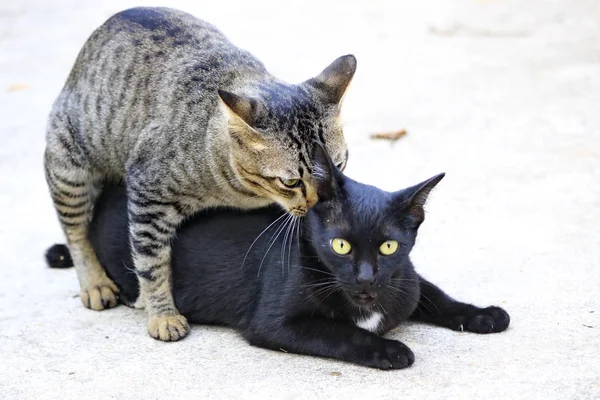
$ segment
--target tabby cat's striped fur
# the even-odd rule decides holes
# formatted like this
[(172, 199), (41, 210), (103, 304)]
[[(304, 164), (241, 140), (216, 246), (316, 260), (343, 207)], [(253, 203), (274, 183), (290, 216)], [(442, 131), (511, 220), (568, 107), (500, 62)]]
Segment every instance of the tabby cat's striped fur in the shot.
[(348, 156), (339, 119), (339, 104), (355, 70), (356, 62), (353, 56), (340, 57), (318, 76), (298, 85), (287, 84), (270, 75), (259, 61), (247, 52), (234, 46), (211, 25), (182, 12), (164, 8), (135, 8), (116, 14), (92, 34), (81, 51), (61, 93), (55, 102), (49, 119), (45, 163), (47, 182), (77, 270), (83, 304), (98, 311), (116, 305), (117, 288), (104, 272), (87, 239), (87, 228), (97, 194), (106, 180), (125, 180), (129, 197), (130, 238), (143, 301), (149, 315), (148, 331), (153, 337), (165, 340), (179, 340), (190, 330), (186, 321), (175, 308), (170, 288), (170, 241), (182, 219), (201, 209), (216, 206), (255, 208), (276, 202), (293, 215), (302, 215), (319, 200), (311, 174), (313, 141), (323, 142), (335, 163), (343, 167)]

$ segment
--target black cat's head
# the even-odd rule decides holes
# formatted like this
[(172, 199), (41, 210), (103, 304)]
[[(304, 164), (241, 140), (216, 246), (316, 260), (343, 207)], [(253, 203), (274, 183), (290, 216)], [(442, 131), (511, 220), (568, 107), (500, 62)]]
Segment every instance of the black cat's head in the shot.
[(310, 244), (322, 267), (335, 276), (336, 283), (354, 305), (367, 307), (377, 302), (377, 297), (389, 290), (394, 281), (400, 282), (406, 274), (413, 273), (408, 257), (416, 239), (418, 228), (424, 220), (424, 205), (430, 192), (444, 177), (443, 173), (411, 187), (390, 193), (369, 185), (359, 183), (345, 176), (334, 166), (322, 148), (315, 151), (315, 169), (319, 178), (319, 197), (321, 201), (308, 213), (306, 235)]

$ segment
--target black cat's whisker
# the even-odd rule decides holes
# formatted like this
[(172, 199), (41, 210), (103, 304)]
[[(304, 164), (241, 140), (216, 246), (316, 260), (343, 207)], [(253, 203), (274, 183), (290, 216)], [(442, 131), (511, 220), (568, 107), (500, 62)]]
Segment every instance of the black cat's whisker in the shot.
[(312, 291), (311, 294), (316, 297), (318, 297), (323, 294), (328, 293), (329, 290), (335, 289), (336, 285), (336, 283), (335, 279), (331, 279), (327, 282), (325, 282), (321, 285)]
[(258, 269), (257, 276), (257, 278), (260, 274), (261, 269), (265, 259), (271, 249), (277, 240), (281, 233), (285, 228), (288, 222), (292, 216), (288, 214), (288, 217), (285, 219), (283, 224), (279, 227), (277, 232), (275, 236), (268, 247), (262, 259)]
[(388, 314), (386, 309), (383, 305), (382, 303), (378, 303), (376, 306), (377, 309), (378, 307), (383, 315), (387, 315)]
[(302, 266), (299, 268), (307, 270), (321, 273), (332, 276), (334, 276), (336, 275), (330, 272), (317, 269), (307, 267), (303, 266)]
[(257, 236), (251, 244), (248, 249), (244, 257), (242, 264), (240, 268), (241, 269), (243, 268), (248, 255), (250, 251), (254, 245), (262, 235), (270, 229), (275, 224), (279, 221), (285, 216), (288, 214), (284, 213), (274, 221)]
[[(317, 295), (322, 291), (331, 287), (334, 286), (335, 282), (335, 280), (330, 278), (327, 282), (322, 282), (322, 284), (313, 286), (320, 286), (319, 288), (314, 290), (312, 293), (312, 294)], [(309, 287), (313, 284), (307, 284), (306, 288), (307, 287)]]
[(324, 282), (315, 282), (300, 286), (303, 288), (311, 288), (320, 287), (332, 284), (336, 282), (330, 278), (325, 278), (328, 280)]
[(323, 302), (329, 297), (339, 291), (341, 291), (341, 287), (337, 284), (333, 286), (333, 290), (332, 290), (326, 295), (321, 299), (321, 302)]
[[(419, 304), (420, 305), (424, 307), (432, 314), (441, 314), (441, 312), (435, 303), (429, 297), (422, 293), (421, 292)], [(428, 303), (435, 308), (435, 310), (431, 309), (432, 308), (426, 306), (425, 302), (421, 301), (426, 299)]]
[[(382, 296), (394, 302), (399, 306), (402, 308), (406, 307), (406, 302), (403, 300), (407, 298), (410, 299), (412, 298), (403, 292), (401, 293), (391, 291), (387, 292), (384, 292)], [(398, 295), (402, 297), (400, 299)]]
[(335, 293), (342, 290), (342, 286), (338, 283), (336, 279), (332, 279), (330, 283), (330, 285), (322, 287), (314, 291), (313, 294), (318, 297), (318, 296), (325, 295), (323, 296), (325, 297), (321, 298), (321, 302), (325, 300), (326, 298)]
[[(439, 312), (438, 308), (432, 300), (422, 293), (421, 293), (419, 297), (416, 297), (405, 291), (400, 288), (392, 286), (388, 286), (389, 290), (409, 299), (417, 301), (419, 305), (424, 308), (429, 312), (433, 314)], [(435, 309), (435, 310), (428, 306), (421, 300), (426, 299)], [(398, 303), (399, 301), (398, 297), (392, 296)]]
[[(419, 303), (420, 306), (424, 308), (429, 312), (432, 314), (441, 312), (440, 311), (439, 309), (436, 305), (428, 296), (421, 292), (420, 294), (420, 298), (418, 299)], [(411, 279), (396, 278), (392, 278), (391, 281), (395, 283), (398, 283), (404, 281), (411, 281)], [(430, 286), (435, 287), (435, 285), (434, 285), (429, 282), (425, 281), (420, 282)], [(429, 305), (434, 306), (435, 310), (429, 307), (423, 300), (425, 300), (431, 304)]]
[[(433, 311), (438, 312), (440, 311), (433, 301), (426, 295), (425, 294), (421, 292), (419, 298), (415, 300), (419, 300), (419, 305), (423, 307), (428, 311), (433, 314), (435, 312)], [(403, 281), (411, 281), (411, 279), (396, 278), (392, 278), (391, 282), (399, 283)], [(390, 285), (390, 287), (393, 291), (395, 289), (400, 291), (402, 295), (407, 295), (407, 293), (405, 293), (399, 288), (392, 285)], [(430, 303), (434, 308), (435, 306), (435, 310), (427, 306), (423, 300), (425, 300)], [(434, 286), (428, 282), (427, 282), (429, 285)], [(414, 297), (410, 297), (413, 298), (414, 300)]]
[[(407, 297), (413, 300), (418, 301), (419, 306), (423, 307), (424, 309), (432, 314), (441, 312), (434, 302), (427, 296), (421, 292), (418, 298), (409, 294), (400, 288), (392, 285), (387, 288), (399, 294), (399, 295)], [(393, 278), (392, 281), (395, 282), (399, 282), (403, 280), (400, 278)], [(425, 299), (432, 306), (436, 309), (435, 310), (426, 304), (424, 301)], [(410, 279), (404, 279), (404, 281), (410, 281)]]

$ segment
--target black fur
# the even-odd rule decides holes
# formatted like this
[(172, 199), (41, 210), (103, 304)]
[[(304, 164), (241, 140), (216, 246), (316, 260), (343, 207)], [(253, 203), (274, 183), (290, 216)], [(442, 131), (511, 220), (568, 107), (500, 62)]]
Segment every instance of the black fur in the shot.
[[(403, 343), (379, 336), (409, 318), (453, 329), (482, 333), (500, 332), (508, 328), (509, 316), (503, 309), (496, 307), (481, 308), (453, 300), (437, 287), (418, 275), (409, 259), (419, 226), (424, 218), (422, 207), (429, 192), (444, 176), (439, 175), (421, 184), (391, 194), (347, 178), (331, 165), (323, 153), (316, 157), (324, 172), (319, 194), (322, 200), (312, 208), (302, 223), (299, 237), (282, 234), (275, 239), (279, 226), (277, 222), (253, 244), (254, 240), (284, 212), (275, 207), (252, 211), (216, 210), (205, 212), (188, 221), (179, 230), (173, 245), (173, 289), (177, 308), (193, 323), (226, 325), (238, 329), (251, 344), (270, 349), (333, 358), (380, 369), (397, 369), (409, 366), (415, 361), (412, 351)], [(121, 300), (132, 305), (139, 291), (127, 237), (126, 193), (123, 187), (113, 186), (106, 189), (98, 202), (90, 229), (91, 241), (102, 264), (121, 291)], [(350, 255), (341, 256), (331, 251), (330, 240), (337, 237), (344, 238), (353, 245)], [(374, 312), (382, 314), (381, 322), (371, 332), (357, 326), (357, 322)], [(390, 238), (401, 244), (395, 254), (386, 257), (379, 253), (379, 245)]]
[(73, 262), (69, 252), (67, 246), (63, 244), (55, 244), (46, 251), (45, 256), (47, 263), (50, 268), (67, 268), (73, 266)]

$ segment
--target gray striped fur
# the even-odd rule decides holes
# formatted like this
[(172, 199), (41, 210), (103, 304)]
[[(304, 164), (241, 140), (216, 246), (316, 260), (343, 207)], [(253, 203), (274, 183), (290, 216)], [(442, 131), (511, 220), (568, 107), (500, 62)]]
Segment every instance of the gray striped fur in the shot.
[[(356, 68), (354, 56), (341, 56), (318, 76), (296, 85), (284, 83), (268, 73), (262, 63), (247, 52), (234, 46), (213, 26), (180, 11), (163, 8), (135, 8), (116, 14), (92, 34), (82, 49), (61, 93), (54, 103), (48, 123), (45, 168), (48, 185), (77, 270), (83, 303), (92, 309), (99, 310), (117, 305), (117, 289), (104, 272), (87, 238), (87, 226), (96, 197), (106, 180), (124, 180), (128, 188), (131, 243), (136, 271), (140, 280), (142, 298), (149, 315), (149, 334), (163, 340), (177, 340), (185, 336), (189, 329), (185, 320), (175, 308), (170, 288), (170, 241), (182, 219), (206, 207), (223, 206), (254, 208), (276, 202), (293, 215), (303, 215), (318, 199), (311, 174), (313, 141), (323, 142), (334, 161), (343, 168), (348, 157), (339, 117), (340, 102)], [(302, 179), (302, 186), (287, 188), (280, 179)]]

